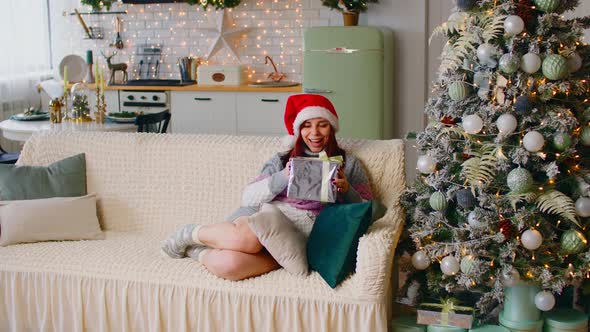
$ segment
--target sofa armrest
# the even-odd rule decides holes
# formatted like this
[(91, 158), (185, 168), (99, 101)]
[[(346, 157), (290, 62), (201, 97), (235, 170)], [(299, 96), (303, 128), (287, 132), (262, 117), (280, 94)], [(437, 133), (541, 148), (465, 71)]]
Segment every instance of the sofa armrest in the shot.
[(359, 245), (357, 251), (356, 276), (359, 280), (360, 291), (360, 295), (372, 297), (378, 297), (385, 296), (389, 290), (389, 284), (391, 280), (392, 267), (394, 254), (403, 227), (404, 217), (400, 206), (395, 206), (387, 210), (389, 211), (381, 218), (375, 221), (366, 234), (360, 238)]

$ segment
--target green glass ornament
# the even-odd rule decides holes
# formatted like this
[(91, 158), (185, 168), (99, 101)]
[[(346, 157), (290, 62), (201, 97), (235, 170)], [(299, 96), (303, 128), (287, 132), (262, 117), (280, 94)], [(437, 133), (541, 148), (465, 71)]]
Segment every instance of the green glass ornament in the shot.
[(475, 260), (474, 256), (472, 255), (467, 255), (462, 258), (460, 264), (460, 270), (464, 273), (468, 274), (473, 271)]
[(449, 97), (454, 101), (461, 101), (463, 100), (469, 95), (470, 91), (470, 87), (464, 82), (458, 81), (451, 84), (450, 84), (448, 89)]
[(559, 0), (534, 0), (534, 2), (537, 8), (538, 9), (542, 11), (547, 13), (551, 13), (559, 6), (560, 2)]
[(584, 146), (590, 146), (590, 126), (583, 127), (580, 133), (580, 140)]
[(571, 145), (571, 138), (568, 134), (564, 133), (557, 133), (553, 138), (553, 144), (556, 149), (560, 151), (564, 151), (568, 149)]
[(531, 187), (533, 183), (533, 178), (529, 171), (523, 168), (516, 168), (511, 171), (508, 175), (507, 180), (507, 184), (510, 189), (513, 193), (519, 194), (528, 192)]
[(434, 210), (439, 211), (444, 211), (447, 207), (448, 205), (446, 197), (443, 193), (439, 192), (434, 192), (431, 196), (429, 200), (430, 205)]
[(581, 252), (585, 248), (587, 241), (584, 235), (578, 231), (573, 229), (570, 229), (562, 234), (561, 241), (561, 248), (565, 254), (575, 254)]
[(516, 72), (520, 67), (520, 57), (514, 55), (510, 53), (505, 53), (499, 60), (499, 68), (505, 73), (510, 74)]
[(551, 80), (558, 80), (563, 78), (567, 76), (569, 72), (567, 61), (565, 57), (556, 54), (552, 54), (547, 57), (543, 60), (542, 67), (542, 71), (544, 76)]

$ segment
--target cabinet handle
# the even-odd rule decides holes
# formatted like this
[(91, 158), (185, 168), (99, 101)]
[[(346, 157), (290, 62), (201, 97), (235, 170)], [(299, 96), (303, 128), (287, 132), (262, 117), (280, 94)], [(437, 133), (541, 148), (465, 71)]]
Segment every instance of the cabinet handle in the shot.
[(262, 102), (279, 102), (279, 100), (277, 99), (261, 99)]
[(209, 98), (205, 98), (195, 97), (194, 100), (201, 101), (210, 101), (213, 99)]

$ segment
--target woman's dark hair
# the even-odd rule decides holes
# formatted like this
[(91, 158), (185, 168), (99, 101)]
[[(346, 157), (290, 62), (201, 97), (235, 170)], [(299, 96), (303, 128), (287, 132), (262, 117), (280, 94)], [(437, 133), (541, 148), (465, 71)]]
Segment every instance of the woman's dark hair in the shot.
[[(297, 137), (295, 145), (292, 149), (281, 156), (281, 160), (284, 167), (291, 157), (298, 157), (305, 156), (306, 145), (300, 133)], [(329, 157), (340, 155), (343, 157), (344, 161), (346, 160), (346, 155), (345, 150), (339, 147), (335, 136), (335, 132), (332, 126), (330, 124), (331, 128), (327, 143), (324, 150)]]

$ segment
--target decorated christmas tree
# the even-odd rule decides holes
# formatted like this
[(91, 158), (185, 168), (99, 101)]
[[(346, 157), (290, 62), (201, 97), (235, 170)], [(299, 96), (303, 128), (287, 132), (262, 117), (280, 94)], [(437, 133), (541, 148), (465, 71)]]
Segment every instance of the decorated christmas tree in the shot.
[(402, 292), (409, 303), (443, 298), (459, 298), (463, 305), (473, 306), (481, 318), (496, 318), (504, 298), (505, 289), (524, 282), (539, 286), (535, 304), (541, 310), (551, 310), (557, 297), (567, 288), (577, 287), (590, 280), (590, 252), (588, 244), (590, 216), (590, 47), (582, 41), (584, 29), (590, 27), (590, 17), (566, 20), (562, 14), (579, 6), (579, 0), (457, 0), (456, 7), (446, 23), (436, 29), (434, 35), (443, 35), (449, 38), (442, 53), (439, 73), (425, 111), (429, 120), (427, 128), (415, 137), (419, 151), (417, 181), (401, 198), (407, 213), (405, 249), (411, 258), (407, 265), (408, 279)]

